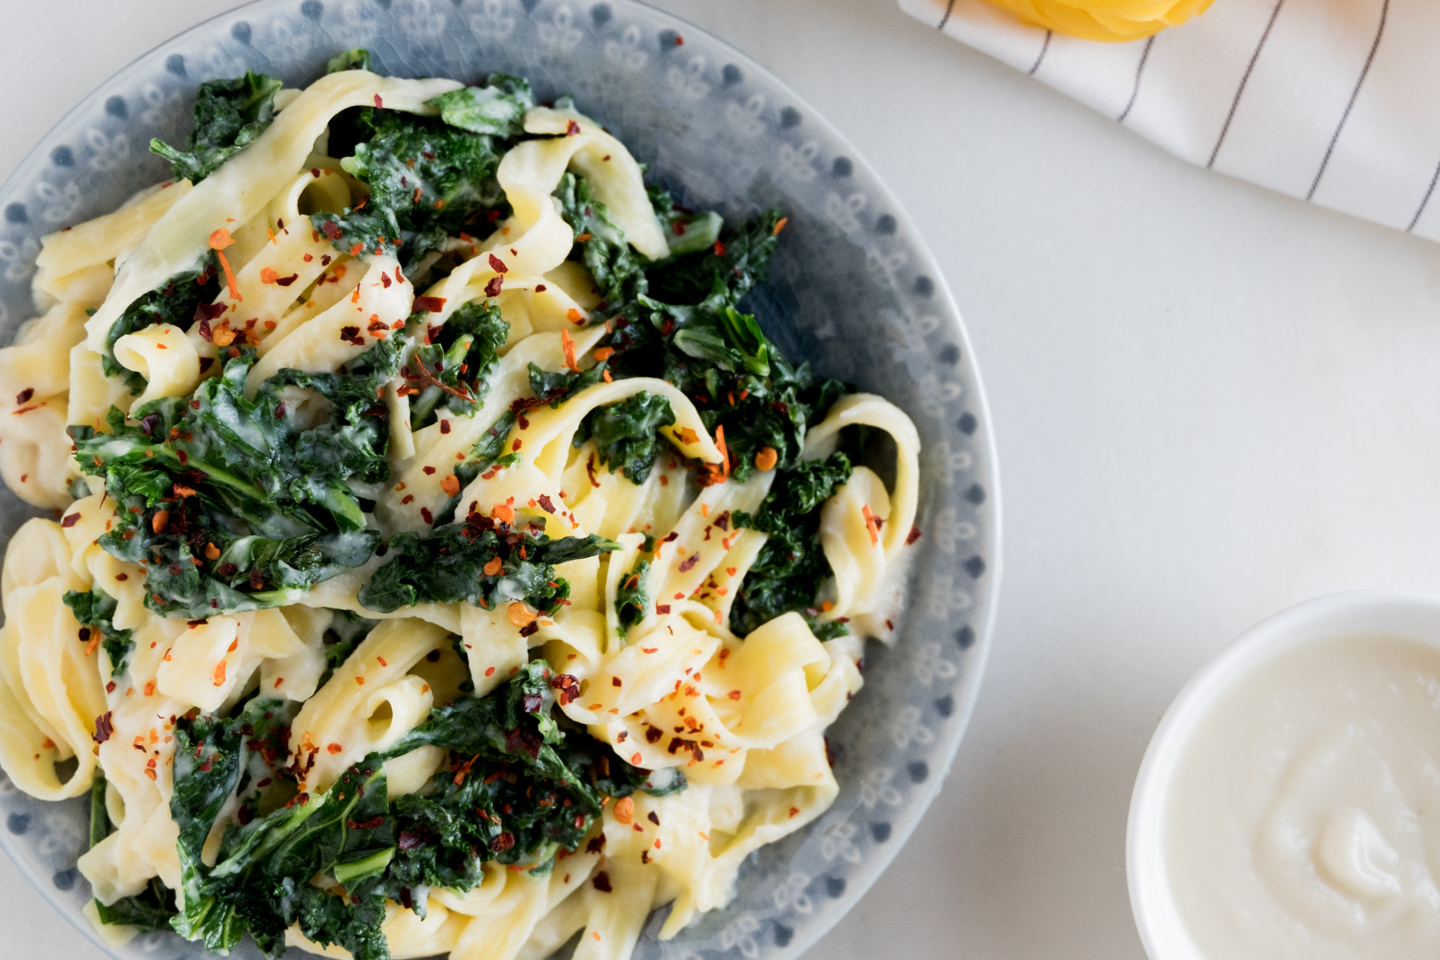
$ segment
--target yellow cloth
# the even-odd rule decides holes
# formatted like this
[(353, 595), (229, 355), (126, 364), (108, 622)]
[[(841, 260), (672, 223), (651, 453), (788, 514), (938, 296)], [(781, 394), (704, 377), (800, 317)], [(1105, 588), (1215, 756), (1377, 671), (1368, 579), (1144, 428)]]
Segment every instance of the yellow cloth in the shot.
[(1112, 42), (1122, 42), (1146, 38), (1169, 26), (1177, 25), (1205, 11), (1213, 0), (990, 0), (995, 4), (1011, 11), (1025, 22), (1061, 33), (1085, 39)]

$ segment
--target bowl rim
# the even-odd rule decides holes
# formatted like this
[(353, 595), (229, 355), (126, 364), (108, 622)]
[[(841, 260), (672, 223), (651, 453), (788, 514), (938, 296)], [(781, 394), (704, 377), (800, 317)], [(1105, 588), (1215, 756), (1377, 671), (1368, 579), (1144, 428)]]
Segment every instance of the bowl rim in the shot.
[[(950, 742), (936, 755), (944, 764), (927, 786), (893, 821), (892, 841), (872, 850), (865, 872), (851, 879), (841, 896), (830, 901), (825, 921), (807, 925), (786, 945), (775, 949), (771, 960), (795, 960), (833, 929), (883, 874), (909, 840), (947, 780), (974, 713), (988, 663), (1000, 601), (1004, 565), (1001, 473), (990, 405), (973, 345), (947, 278), (909, 214), (863, 152), (823, 113), (763, 64), (722, 37), (646, 0), (603, 0), (610, 5), (640, 9), (721, 48), (738, 64), (783, 91), (799, 111), (831, 141), (844, 147), (854, 166), (868, 176), (872, 190), (907, 236), (918, 266), (934, 281), (937, 313), (962, 350), (962, 361), (975, 389), (967, 408), (978, 424), (969, 440), (976, 445), (981, 477), (985, 485), (990, 529), (985, 548), (987, 586), (976, 596), (984, 615), (972, 622), (975, 635), (956, 693), (954, 724)], [(180, 46), (189, 36), (292, 5), (296, 0), (249, 0), (239, 5), (206, 18), (146, 49), (95, 87), (58, 118), (0, 184), (0, 197), (44, 162), (53, 139), (71, 120), (100, 102), (119, 83), (171, 47)], [(112, 948), (84, 915), (59, 904), (42, 877), (11, 852), (12, 838), (0, 833), (0, 846), (33, 888), (106, 956), (115, 957)], [(917, 570), (909, 575), (917, 579), (925, 574)]]
[(1354, 590), (1312, 598), (1283, 609), (1245, 630), (1188, 680), (1167, 709), (1153, 735), (1137, 774), (1127, 821), (1126, 850), (1127, 887), (1137, 930), (1149, 960), (1208, 960), (1187, 929), (1173, 898), (1163, 848), (1165, 810), (1177, 764), (1197, 724), (1204, 719), (1217, 700), (1258, 668), (1282, 654), (1310, 645), (1368, 633), (1402, 637), (1440, 650), (1440, 595), (1388, 590)]

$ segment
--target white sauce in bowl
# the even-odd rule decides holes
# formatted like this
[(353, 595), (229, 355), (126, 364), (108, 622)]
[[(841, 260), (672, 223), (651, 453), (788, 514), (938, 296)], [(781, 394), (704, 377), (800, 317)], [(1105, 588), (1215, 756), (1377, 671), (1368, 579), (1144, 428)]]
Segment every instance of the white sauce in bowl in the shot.
[(1310, 642), (1281, 653), (1248, 672), (1208, 707), (1181, 748), (1163, 812), (1163, 856), (1176, 910), (1206, 960), (1404, 960), (1440, 957), (1440, 649), (1414, 640), (1369, 636)]

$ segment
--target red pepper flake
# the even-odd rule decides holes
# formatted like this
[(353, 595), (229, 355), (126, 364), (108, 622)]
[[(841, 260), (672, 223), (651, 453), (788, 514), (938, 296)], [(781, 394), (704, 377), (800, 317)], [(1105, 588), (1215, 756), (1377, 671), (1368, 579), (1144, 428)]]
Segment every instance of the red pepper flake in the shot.
[(501, 293), (503, 285), (503, 278), (497, 274), (488, 281), (484, 290), (486, 297), (492, 298), (496, 297)]
[(61, 525), (64, 528), (68, 528), (73, 527), (81, 518), (81, 514), (77, 513), (68, 514), (62, 518)]
[(339, 336), (340, 340), (352, 341), (359, 337), (359, 326), (348, 325), (341, 328)]
[[(342, 238), (343, 232), (335, 222), (331, 221), (326, 221), (321, 224), (321, 230), (327, 238), (332, 241), (337, 241)], [(325, 262), (329, 257), (322, 257), (322, 266)]]
[(698, 551), (680, 564), (679, 571), (683, 573), (687, 572), (691, 569), (698, 563), (699, 558)]
[(29, 386), (18, 393), (16, 397), (16, 405), (24, 405), (34, 396), (34, 389)]
[(450, 420), (446, 419), (442, 419), (440, 422), (440, 430), (441, 434), (449, 434), (451, 430)]
[(422, 518), (427, 525), (433, 525), (434, 520), (432, 512), (426, 507), (422, 507), (420, 511)]
[(381, 96), (377, 93), (373, 97), (375, 108), (383, 108), (383, 101)]
[(788, 223), (788, 217), (782, 217), (777, 223), (772, 232), (772, 236), (778, 236), (781, 231), (785, 228)]
[(668, 604), (656, 604), (656, 610), (657, 614), (666, 615), (671, 612), (671, 606)]
[(574, 120), (570, 120), (567, 125), (566, 134), (568, 136), (574, 136), (581, 133), (581, 129), (578, 123)]
[(718, 240), (714, 243), (713, 250), (714, 255), (719, 256), (724, 256), (726, 252), (726, 249), (723, 243)]
[(420, 296), (415, 299), (414, 304), (415, 311), (421, 311), (435, 313), (442, 312), (446, 302), (446, 298), (430, 296)]
[(456, 496), (460, 491), (459, 479), (454, 474), (450, 474), (441, 480), (440, 485), (442, 490), (449, 496)]
[[(114, 732), (113, 721), (113, 711), (109, 711), (97, 717), (95, 723), (95, 733), (92, 739), (98, 744), (102, 744), (108, 741)], [(113, 690), (113, 681), (111, 688)]]
[(912, 545), (920, 539), (922, 535), (922, 531), (917, 527), (913, 526), (905, 541), (906, 545)]
[(608, 873), (604, 871), (599, 871), (592, 879), (592, 885), (599, 891), (607, 893), (612, 892), (612, 887)]
[(592, 234), (587, 232), (579, 234), (575, 238), (576, 243), (584, 243), (592, 239)]
[(504, 262), (497, 257), (494, 253), (489, 253), (488, 258), (489, 264), (494, 271), (499, 274), (504, 274), (508, 272), (508, 268)]
[(880, 523), (878, 518), (873, 515), (868, 505), (862, 505), (862, 513), (872, 546), (878, 545), (878, 535)]
[(230, 265), (223, 251), (234, 243), (234, 239), (226, 228), (220, 228), (211, 233), (209, 240), (209, 245), (216, 253), (221, 265), (226, 279), (229, 296), (232, 301), (239, 301), (243, 300)]
[(576, 360), (576, 351), (574, 342), (568, 333), (568, 330), (562, 329), (561, 332), (562, 348), (566, 367), (576, 373), (580, 372)]
[(321, 172), (319, 168), (311, 168), (310, 172), (313, 178), (318, 178), (321, 176)]
[[(294, 283), (295, 283), (298, 278), (298, 272), (288, 277), (281, 278), (277, 278), (275, 282), (278, 285), (282, 287), (288, 287)], [(273, 326), (272, 322), (267, 321), (267, 326)]]

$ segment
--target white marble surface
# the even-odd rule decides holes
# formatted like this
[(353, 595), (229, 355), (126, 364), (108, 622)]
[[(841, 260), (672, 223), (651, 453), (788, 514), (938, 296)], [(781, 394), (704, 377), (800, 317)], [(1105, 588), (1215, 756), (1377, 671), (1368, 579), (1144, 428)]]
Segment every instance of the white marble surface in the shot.
[[(1079, 106), (919, 25), (887, 0), (664, 0), (661, 5), (727, 38), (763, 62), (841, 127), (892, 186), (930, 244), (963, 311), (985, 377), (999, 441), (1004, 495), (1006, 572), (995, 645), (979, 706), (948, 782), (917, 833), (876, 886), (811, 955), (836, 960), (874, 957), (1142, 960), (1125, 892), (1123, 839), (1131, 782), (1154, 724), (1187, 676), (1240, 630), (1278, 608), (1321, 593), (1368, 586), (1440, 591), (1440, 376), (1440, 248), (1185, 166)], [(226, 0), (0, 0), (7, 56), (0, 60), (0, 175), (6, 175), (65, 110), (135, 56), (188, 25), (236, 5)], [(0, 859), (0, 957), (97, 960), (101, 957)]]

